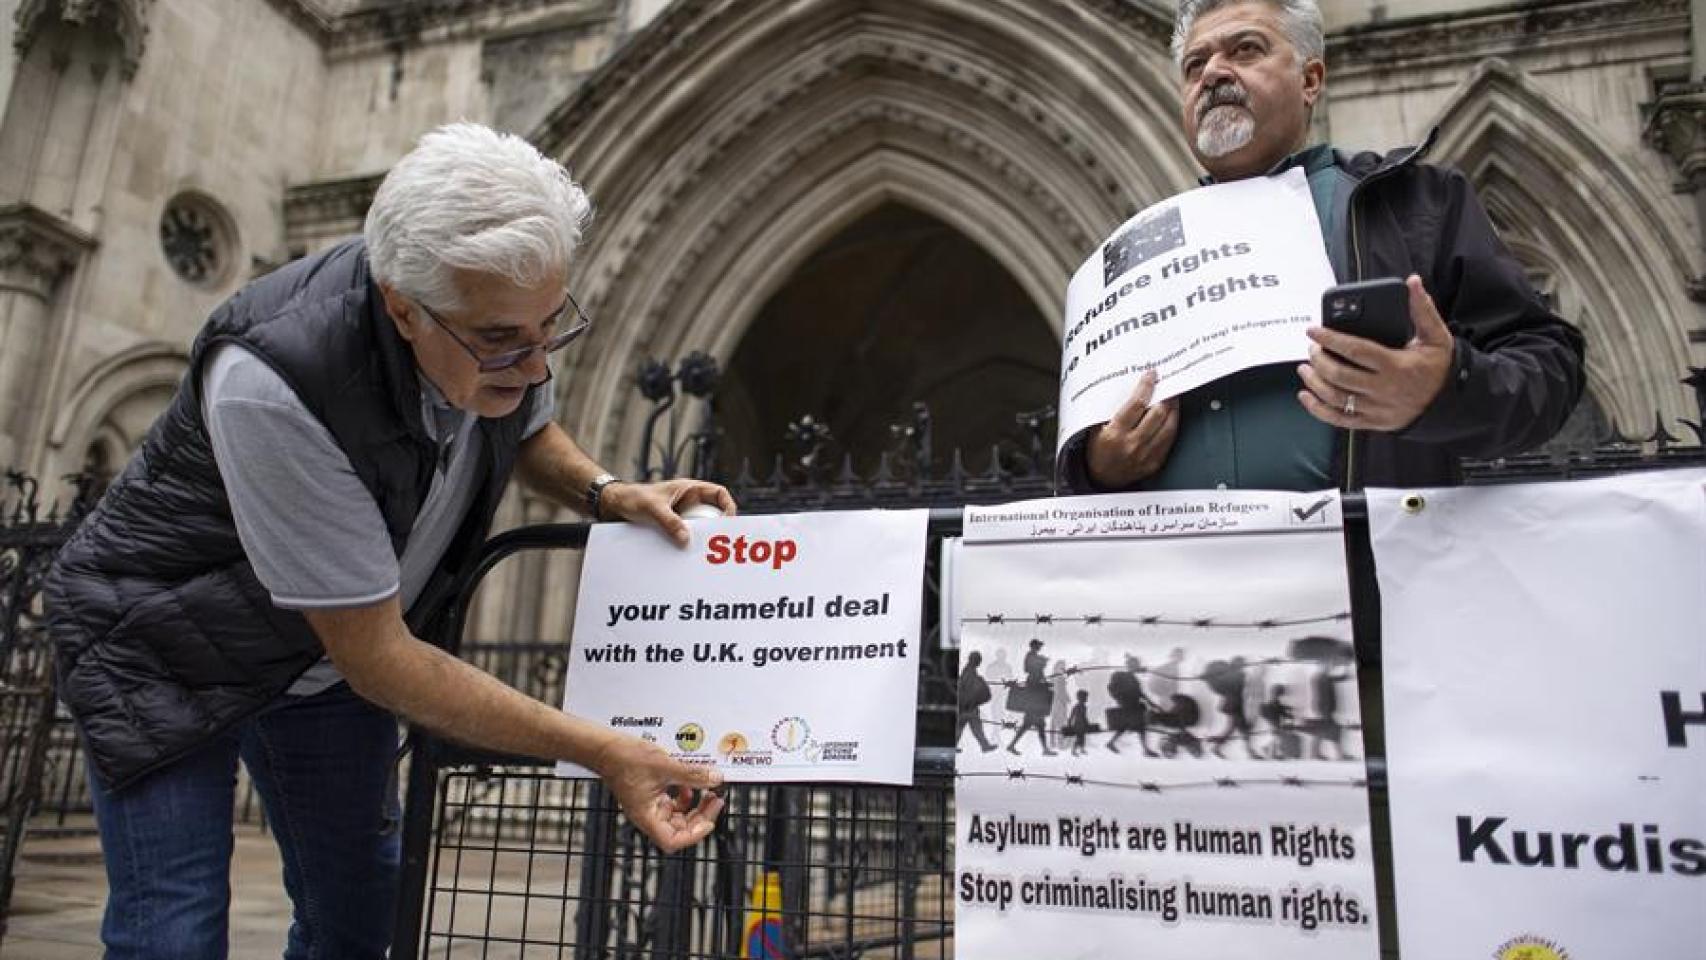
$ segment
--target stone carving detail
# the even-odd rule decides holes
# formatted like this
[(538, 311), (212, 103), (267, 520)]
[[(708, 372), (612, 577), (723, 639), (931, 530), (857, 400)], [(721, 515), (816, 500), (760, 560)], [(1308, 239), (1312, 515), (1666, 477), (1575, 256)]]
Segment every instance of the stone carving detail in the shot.
[[(845, 75), (921, 74), (906, 85), (924, 89), (959, 89), (958, 97), (1013, 116), (1017, 127), (1029, 127), (1047, 138), (1114, 207), (1122, 207), (1119, 182), (1076, 137), (1057, 111), (1014, 83), (921, 43), (909, 43), (899, 36), (862, 36), (846, 38), (788, 72), (784, 84), (753, 91), (715, 132), (691, 146), (663, 180), (654, 184), (636, 222), (625, 225), (610, 272), (600, 281), (616, 281), (625, 271), (625, 260), (648, 243), (666, 212), (681, 208), (679, 202), (710, 175), (733, 146), (748, 139), (764, 124)], [(810, 135), (743, 182), (742, 191), (723, 209), (740, 210), (822, 148), (845, 137), (854, 127), (885, 124), (925, 135), (1002, 181), (1010, 191), (1043, 211), (1075, 248), (1086, 249), (1095, 242), (1056, 188), (1034, 177), (1031, 170), (977, 132), (974, 119), (959, 124), (895, 101), (872, 99), (815, 128)], [(713, 243), (724, 225), (715, 222), (696, 235), (701, 247)], [(546, 122), (552, 128), (566, 117), (560, 113)], [(611, 78), (602, 75), (594, 86), (603, 87)], [(554, 137), (542, 136), (549, 151)], [(696, 254), (677, 266), (685, 269)]]
[(227, 279), (235, 251), (235, 236), (228, 217), (211, 199), (193, 193), (179, 195), (167, 204), (160, 220), (159, 233), (163, 253), (179, 277), (197, 286), (215, 286)]
[[(873, 126), (907, 129), (936, 143), (1005, 182), (1012, 193), (1022, 196), (1045, 212), (1075, 248), (1088, 249), (1094, 241), (1050, 188), (982, 139), (932, 116), (896, 102), (863, 103), (813, 130), (812, 134), (772, 159), (723, 204), (715, 218), (699, 226), (688, 249), (672, 261), (670, 271), (657, 286), (652, 308), (638, 318), (639, 338), (651, 337), (667, 319), (668, 306), (707, 254), (720, 247), (734, 212), (751, 208), (780, 181), (812, 161), (813, 156), (855, 135), (858, 130)], [(617, 258), (591, 295), (598, 303), (624, 275), (627, 261), (647, 244), (660, 225), (654, 212), (672, 208), (668, 202), (649, 207), (653, 212), (636, 231), (623, 237)], [(670, 186), (684, 188), (689, 181), (675, 180)]]
[(0, 209), (0, 292), (13, 291), (26, 293), (46, 302), (60, 281), (68, 275), (94, 245), (93, 239), (67, 222), (30, 205), (16, 204)]
[(332, 36), (332, 19), (315, 4), (314, 0), (267, 0), (270, 5), (324, 44)]
[(1681, 174), (1678, 192), (1693, 192), (1706, 185), (1706, 85), (1690, 84), (1665, 91), (1654, 103), (1647, 105), (1648, 117), (1642, 139), (1651, 147), (1666, 155)]
[(343, 179), (316, 182), (287, 188), (284, 201), (284, 210), (287, 242), (293, 247), (310, 237), (359, 232), (373, 198), (383, 178), (383, 173)]
[(148, 33), (147, 18), (154, 0), (23, 0), (15, 14), (16, 31), (14, 37), (14, 45), (20, 60), (26, 55), (43, 28), (50, 22), (58, 20), (84, 28), (102, 28), (112, 30), (121, 42), (123, 75), (127, 80), (133, 77), (143, 54)]
[[(394, 49), (415, 44), (424, 36), (466, 38), (490, 32), (494, 26), (562, 5), (562, 0), (413, 0), (407, 3), (367, 4), (356, 8), (332, 21), (329, 36), (330, 51), (334, 56), (370, 51), (375, 48)], [(607, 20), (617, 15), (618, 4), (612, 0), (586, 0), (576, 13), (589, 22)]]
[(1557, 47), (1572, 35), (1597, 42), (1608, 32), (1648, 31), (1674, 20), (1679, 29), (1688, 30), (1689, 0), (1579, 0), (1548, 5), (1524, 4), (1507, 12), (1481, 13), (1454, 13), (1388, 24), (1378, 23), (1338, 31), (1328, 37), (1328, 61), (1335, 69), (1454, 57), (1484, 58), (1509, 48), (1531, 46), (1540, 40)]
[[(1678, 85), (1661, 93), (1655, 102), (1645, 105), (1647, 121), (1642, 137), (1649, 146), (1665, 155), (1679, 172), (1676, 192), (1694, 195), (1696, 207), (1702, 217), (1706, 217), (1706, 84)], [(1706, 276), (1696, 276), (1686, 279), (1688, 298), (1697, 303), (1706, 303)]]

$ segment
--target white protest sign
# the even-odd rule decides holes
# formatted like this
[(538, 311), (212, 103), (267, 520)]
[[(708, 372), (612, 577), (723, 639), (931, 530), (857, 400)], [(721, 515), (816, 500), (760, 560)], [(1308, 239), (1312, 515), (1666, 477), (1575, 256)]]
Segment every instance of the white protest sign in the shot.
[[(978, 510), (956, 564), (962, 635), (955, 846), (956, 956), (972, 960), (1123, 957), (1172, 958), (1287, 956), (1374, 958), (1378, 953), (1365, 770), (1337, 496), (1213, 492), (1046, 500)], [(1163, 505), (1177, 518), (1242, 517), (1250, 527), (1103, 536), (1102, 522), (1165, 523)], [(1025, 523), (1055, 526), (1054, 535), (1013, 537)], [(1080, 521), (1098, 525), (1090, 534), (1071, 532)]]
[(1214, 533), (1268, 533), (1302, 529), (1340, 529), (1340, 500), (1334, 491), (1287, 494), (1255, 491), (1189, 491), (1149, 493), (1138, 499), (1122, 495), (1059, 498), (992, 506), (972, 506), (965, 509), (964, 527), (967, 544), (1036, 540), (1117, 539), (1167, 537)]
[(1303, 332), (1320, 318), (1320, 295), (1335, 282), (1304, 170), (1294, 167), (1283, 174), (1197, 188), (1155, 205), (1123, 224), (1077, 271), (1068, 287), (1064, 322), (1059, 439), (1061, 446), (1083, 429), (1108, 420), (1129, 397), (1143, 371), (1153, 368), (1159, 377), (1154, 400), (1164, 400), (1244, 368), (1306, 359), (1309, 342)]
[(1633, 475), (1586, 481), (1411, 492), (1368, 490), (1372, 541), (1382, 599), (1385, 713), (1400, 947), (1405, 957), (1479, 957), (1514, 960), (1706, 956), (1706, 470)]
[[(586, 550), (568, 669), (564, 710), (658, 743), (683, 761), (717, 765), (732, 782), (844, 781), (910, 784), (913, 770), (919, 637), (928, 510), (817, 513), (691, 521), (692, 545), (683, 550), (651, 530), (624, 524), (596, 524)], [(579, 767), (561, 764), (559, 775), (585, 776)]]

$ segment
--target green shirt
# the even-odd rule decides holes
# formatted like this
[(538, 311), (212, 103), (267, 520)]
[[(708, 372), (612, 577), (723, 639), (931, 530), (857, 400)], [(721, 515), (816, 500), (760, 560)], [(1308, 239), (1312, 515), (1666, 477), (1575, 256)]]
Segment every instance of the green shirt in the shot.
[[(1318, 490), (1337, 486), (1331, 474), (1336, 429), (1311, 417), (1296, 398), (1303, 386), (1291, 362), (1248, 369), (1205, 384), (1179, 397), (1181, 418), (1176, 442), (1162, 470), (1140, 485), (1147, 490), (1234, 489)], [(1274, 168), (1270, 176), (1298, 165), (1304, 166), (1334, 270), (1342, 275), (1344, 259), (1344, 225), (1351, 182), (1349, 176), (1335, 165), (1332, 147), (1322, 144), (1293, 155)]]

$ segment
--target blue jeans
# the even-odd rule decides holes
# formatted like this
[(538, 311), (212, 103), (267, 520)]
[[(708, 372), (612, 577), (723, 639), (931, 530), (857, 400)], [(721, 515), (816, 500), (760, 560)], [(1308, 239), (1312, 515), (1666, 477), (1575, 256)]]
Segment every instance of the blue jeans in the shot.
[(284, 956), (288, 960), (383, 958), (390, 943), (400, 854), (399, 805), (391, 773), (399, 735), (394, 718), (341, 684), (312, 697), (282, 697), (262, 712), (172, 764), (113, 794), (95, 785), (92, 790), (110, 889), (101, 933), (108, 960), (198, 960), (228, 956), (229, 876), (237, 763), (240, 756), (258, 790), (282, 856), (284, 883), (294, 908)]

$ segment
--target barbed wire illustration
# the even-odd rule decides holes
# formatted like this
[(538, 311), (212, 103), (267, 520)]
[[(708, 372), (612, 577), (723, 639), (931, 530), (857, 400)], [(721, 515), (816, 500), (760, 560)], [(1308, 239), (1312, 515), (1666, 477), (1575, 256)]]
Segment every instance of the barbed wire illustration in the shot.
[[(1277, 730), (1292, 732), (1305, 732), (1315, 729), (1308, 720), (1275, 726), (1269, 724), (1262, 732)], [(1016, 731), (1023, 721), (988, 718), (982, 721), (986, 728), (997, 728), (1002, 731)], [(1045, 727), (1043, 731), (1049, 735), (1071, 737), (1078, 733), (1078, 729)], [(1359, 722), (1339, 722), (1338, 727), (1346, 731), (1362, 731), (1363, 725)], [(1090, 729), (1083, 731), (1088, 735), (1105, 734), (1115, 732), (1104, 729)], [(1151, 729), (1162, 730), (1165, 725), (1158, 724)], [(1033, 726), (1030, 730), (1038, 729)]]
[(1109, 616), (1102, 614), (1058, 614), (1042, 613), (1020, 614), (993, 613), (960, 617), (960, 625), (1018, 625), (1055, 626), (1070, 624), (1094, 626), (1118, 624), (1206, 629), (1277, 629), (1335, 622), (1347, 622), (1352, 618), (1349, 610), (1313, 617), (1285, 619), (1271, 618), (1253, 621), (1228, 621), (1213, 617), (1178, 618), (1163, 615)]
[(1109, 788), (1156, 794), (1207, 789), (1236, 789), (1248, 787), (1273, 786), (1301, 789), (1344, 787), (1366, 789), (1369, 779), (1362, 777), (1337, 779), (1292, 777), (1222, 777), (1174, 783), (1164, 783), (1148, 780), (1125, 781), (1104, 779), (1074, 774), (1035, 773), (1020, 768), (992, 771), (956, 771), (955, 780), (976, 779), (997, 779), (1013, 782), (1029, 782), (1034, 781), (1060, 783), (1068, 786)]

